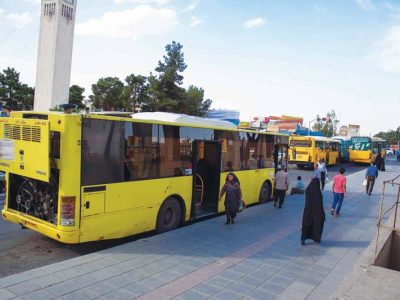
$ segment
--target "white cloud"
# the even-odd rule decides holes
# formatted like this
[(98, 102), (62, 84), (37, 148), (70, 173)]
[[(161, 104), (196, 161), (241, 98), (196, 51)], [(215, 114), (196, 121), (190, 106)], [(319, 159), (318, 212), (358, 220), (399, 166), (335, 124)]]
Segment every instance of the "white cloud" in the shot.
[(372, 0), (355, 0), (355, 1), (362, 9), (367, 10), (371, 10), (375, 8), (374, 4), (373, 4)]
[(31, 14), (27, 12), (19, 14), (14, 13), (8, 14), (4, 14), (4, 10), (0, 9), (0, 24), (5, 25), (14, 26), (18, 28), (21, 28), (32, 22), (32, 16)]
[(144, 36), (157, 35), (172, 31), (179, 23), (176, 11), (168, 8), (163, 8), (157, 9), (147, 5), (141, 5), (133, 9), (110, 12), (105, 13), (104, 15), (97, 19), (91, 19), (85, 22), (77, 24), (76, 29), (76, 33), (79, 35), (87, 35), (102, 36), (112, 38), (117, 37), (138, 39)]
[(249, 20), (244, 23), (243, 22), (243, 26), (247, 29), (248, 29), (260, 26), (266, 23), (266, 19), (262, 18), (255, 18), (250, 20)]
[(41, 0), (26, 0), (24, 1), (35, 5), (40, 5), (41, 4)]
[(183, 10), (186, 11), (192, 11), (198, 6), (199, 2), (199, 0), (194, 0)]
[(378, 43), (373, 54), (372, 55), (372, 59), (377, 62), (384, 71), (391, 73), (400, 73), (400, 24), (399, 26), (395, 26), (390, 29), (384, 39)]
[(189, 25), (191, 27), (195, 27), (202, 23), (203, 21), (197, 17), (193, 17), (192, 16), (191, 21)]
[(170, 2), (170, 0), (112, 0), (117, 4), (131, 3), (144, 4), (155, 4), (162, 5), (166, 4)]
[(386, 8), (393, 12), (400, 12), (400, 6), (396, 6), (388, 2), (384, 2), (383, 5)]

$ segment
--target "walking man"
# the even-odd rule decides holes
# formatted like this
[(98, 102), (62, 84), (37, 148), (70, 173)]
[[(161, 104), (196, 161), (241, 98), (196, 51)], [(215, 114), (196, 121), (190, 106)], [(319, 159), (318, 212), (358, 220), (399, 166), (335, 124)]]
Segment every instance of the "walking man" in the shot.
[(320, 173), (321, 190), (323, 191), (325, 186), (327, 173), (327, 167), (326, 169), (325, 159), (322, 158), (319, 162), (318, 165), (318, 170)]
[(378, 170), (377, 166), (373, 163), (371, 162), (370, 166), (367, 169), (366, 173), (365, 178), (367, 181), (366, 189), (366, 193), (369, 195), (371, 195), (372, 191), (374, 186), (375, 180), (378, 176)]
[(278, 208), (282, 208), (283, 203), (285, 199), (287, 188), (288, 190), (288, 182), (287, 173), (285, 169), (279, 169), (279, 171), (275, 174), (274, 187), (275, 196), (274, 199), (274, 207), (276, 207), (278, 202)]
[(344, 197), (345, 197), (346, 191), (346, 177), (344, 176), (345, 170), (342, 166), (339, 171), (339, 174), (334, 177), (332, 188), (334, 200), (333, 201), (331, 209), (331, 215), (334, 215), (338, 217), (340, 216), (340, 212)]

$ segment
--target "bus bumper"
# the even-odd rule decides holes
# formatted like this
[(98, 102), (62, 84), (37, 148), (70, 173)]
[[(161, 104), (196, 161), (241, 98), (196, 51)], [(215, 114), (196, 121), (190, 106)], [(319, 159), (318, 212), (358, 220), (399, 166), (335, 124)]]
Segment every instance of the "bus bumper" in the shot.
[(309, 167), (313, 166), (313, 163), (308, 161), (296, 161), (292, 160), (288, 162), (290, 163), (288, 164), (293, 164), (298, 166), (302, 166)]
[(18, 212), (10, 211), (12, 210), (2, 209), (2, 215), (4, 220), (17, 224), (19, 224), (24, 227), (28, 228), (40, 233), (60, 242), (68, 244), (74, 244), (79, 243), (79, 230), (68, 231), (64, 231), (59, 229), (55, 226), (40, 220), (31, 218), (24, 215)]
[(355, 163), (370, 164), (372, 161), (372, 159), (352, 159), (351, 161)]

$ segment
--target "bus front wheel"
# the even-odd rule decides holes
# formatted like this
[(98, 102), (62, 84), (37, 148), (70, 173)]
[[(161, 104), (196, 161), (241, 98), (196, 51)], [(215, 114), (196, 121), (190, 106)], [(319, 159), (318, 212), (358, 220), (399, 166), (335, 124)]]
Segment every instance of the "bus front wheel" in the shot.
[(180, 205), (176, 199), (171, 197), (165, 200), (160, 209), (158, 213), (157, 220), (157, 224), (156, 229), (158, 233), (166, 232), (174, 229), (178, 227), (181, 221), (182, 217), (182, 211)]
[(264, 203), (268, 202), (271, 198), (271, 190), (270, 185), (266, 182), (264, 182), (261, 188), (259, 199), (259, 203)]

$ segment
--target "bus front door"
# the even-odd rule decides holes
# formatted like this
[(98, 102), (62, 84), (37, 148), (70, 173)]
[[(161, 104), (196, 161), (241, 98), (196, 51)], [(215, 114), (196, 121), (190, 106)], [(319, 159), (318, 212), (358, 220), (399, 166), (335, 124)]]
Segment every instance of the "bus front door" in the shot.
[(218, 210), (219, 188), (221, 168), (221, 143), (214, 141), (193, 141), (193, 186), (192, 217), (196, 218), (210, 214), (216, 213)]

